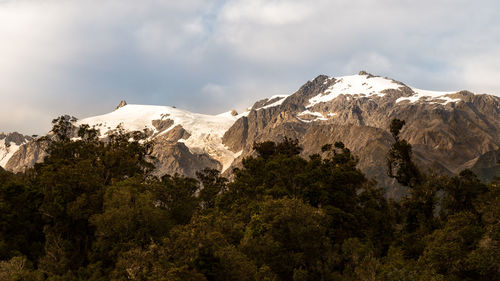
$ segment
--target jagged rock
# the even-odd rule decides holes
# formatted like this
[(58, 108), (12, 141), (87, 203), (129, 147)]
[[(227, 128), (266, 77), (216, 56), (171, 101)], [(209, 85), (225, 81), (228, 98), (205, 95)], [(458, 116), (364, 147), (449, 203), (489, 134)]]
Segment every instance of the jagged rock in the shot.
[(166, 119), (168, 120), (154, 120), (152, 121), (152, 125), (160, 132), (165, 130), (172, 126), (174, 123), (174, 121), (170, 119)]
[(180, 140), (184, 140), (189, 139), (190, 135), (182, 126), (178, 125), (171, 130), (161, 136), (162, 137), (156, 140), (156, 141), (161, 140), (159, 141), (177, 142)]
[(14, 133), (8, 134), (5, 139), (5, 142), (8, 143), (15, 143), (16, 145), (20, 145), (26, 142), (27, 141), (31, 140), (31, 137), (22, 135), (22, 134), (15, 132)]
[(115, 109), (116, 110), (127, 105), (127, 102), (124, 100), (122, 100)]
[(154, 174), (160, 176), (167, 174), (179, 174), (191, 177), (196, 177), (196, 172), (206, 168), (221, 169), (222, 165), (217, 161), (205, 154), (193, 154), (185, 144), (180, 142), (174, 142), (166, 140), (164, 141), (158, 140), (155, 145), (152, 155), (154, 158), (155, 169)]
[(9, 160), (23, 144), (30, 142), (34, 138), (15, 132), (7, 134), (0, 132), (0, 166), (5, 166)]
[(32, 141), (25, 144), (20, 147), (8, 161), (4, 167), (6, 170), (14, 172), (14, 173), (23, 172), (28, 168), (33, 167), (35, 163), (43, 162), (44, 157), (48, 155), (46, 151), (48, 147), (48, 143), (44, 141)]
[(376, 77), (376, 76), (367, 72), (363, 70), (362, 70), (357, 74), (360, 75), (365, 75), (369, 78), (371, 78)]

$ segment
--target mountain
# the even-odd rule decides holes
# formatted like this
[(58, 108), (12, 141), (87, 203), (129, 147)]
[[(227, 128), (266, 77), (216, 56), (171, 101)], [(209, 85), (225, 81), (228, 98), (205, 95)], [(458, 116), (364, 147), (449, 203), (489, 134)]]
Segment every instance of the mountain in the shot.
[(129, 105), (125, 104), (108, 114), (79, 120), (76, 125), (87, 124), (100, 130), (103, 137), (114, 131), (119, 126), (128, 131), (145, 131), (155, 142), (153, 153), (156, 159), (157, 174), (176, 173), (195, 176), (195, 172), (206, 167), (215, 168), (224, 171), (230, 167), (233, 161), (239, 154), (228, 149), (222, 142), (223, 135), (235, 122), (240, 116), (231, 112), (215, 115), (207, 115), (194, 113), (167, 106)]
[[(441, 173), (454, 174), (468, 167), (477, 172), (483, 180), (488, 180), (497, 167), (496, 161), (500, 146), (500, 97), (463, 91), (437, 92), (416, 89), (391, 79), (361, 72), (357, 75), (338, 77), (319, 76), (309, 81), (293, 94), (275, 96), (258, 101), (246, 112), (239, 114), (233, 111), (217, 115), (198, 114), (167, 106), (128, 105), (124, 101), (111, 113), (79, 120), (75, 125), (88, 124), (99, 129), (103, 137), (120, 126), (125, 130), (144, 130), (155, 143), (153, 154), (156, 158), (156, 174), (175, 173), (193, 176), (197, 170), (207, 167), (216, 168), (229, 175), (232, 169), (240, 164), (242, 158), (253, 153), (252, 147), (254, 142), (269, 140), (279, 141), (285, 136), (298, 139), (304, 148), (304, 156), (319, 152), (323, 144), (342, 141), (359, 156), (359, 168), (367, 175), (374, 178), (387, 189), (388, 196), (399, 197), (402, 193), (400, 187), (385, 175), (385, 156), (393, 140), (387, 128), (392, 118), (407, 120), (401, 135), (413, 145), (416, 162)], [(3, 166), (8, 170), (19, 172), (43, 158), (43, 149), (38, 142), (29, 142), (22, 145)]]
[(467, 91), (449, 92), (434, 92), (417, 89), (391, 79), (374, 76), (362, 71), (358, 75), (335, 77), (319, 76), (303, 85), (299, 90), (285, 99), (277, 106), (255, 108), (246, 116), (239, 119), (224, 135), (223, 142), (233, 151), (243, 150), (242, 158), (250, 153), (253, 142), (267, 140), (277, 141), (285, 136), (298, 138), (304, 148), (303, 155), (318, 153), (323, 144), (342, 140), (360, 159), (358, 167), (370, 177), (374, 177), (383, 186), (389, 187), (387, 191), (389, 196), (396, 197), (401, 195), (400, 188), (385, 175), (385, 156), (393, 140), (388, 130), (390, 121), (395, 117), (407, 121), (401, 136), (413, 144), (414, 154), (417, 162), (436, 171), (449, 174), (457, 173), (466, 168), (483, 167), (476, 172), (489, 171), (479, 175), (485, 180), (490, 180), (491, 171), (498, 168), (494, 158), (484, 156), (494, 154), (500, 147), (500, 98), (492, 95), (478, 95)]

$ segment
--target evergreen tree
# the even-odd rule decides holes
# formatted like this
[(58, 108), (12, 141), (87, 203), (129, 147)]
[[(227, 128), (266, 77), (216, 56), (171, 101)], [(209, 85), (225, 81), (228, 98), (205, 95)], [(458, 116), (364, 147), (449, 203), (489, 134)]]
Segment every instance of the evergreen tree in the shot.
[[(89, 263), (89, 255), (92, 249), (93, 238), (95, 233), (95, 227), (89, 222), (90, 216), (102, 212), (103, 198), (106, 186), (112, 183), (138, 174), (143, 175), (152, 168), (145, 158), (149, 152), (149, 146), (138, 143), (144, 138), (140, 134), (119, 132), (115, 135), (111, 135), (106, 143), (98, 139), (98, 132), (86, 126), (75, 128), (70, 118), (62, 117), (54, 120), (53, 137), (44, 139), (49, 142), (49, 154), (42, 163), (36, 164), (33, 173), (32, 184), (36, 185), (43, 198), (39, 211), (45, 222), (44, 230), (45, 240), (45, 254), (40, 260), (40, 268), (49, 274), (61, 275), (69, 271), (75, 271)], [(79, 138), (71, 140), (73, 132), (77, 132)]]
[(388, 174), (389, 177), (394, 178), (401, 184), (412, 188), (421, 183), (422, 179), (421, 173), (418, 168), (412, 160), (412, 149), (410, 144), (405, 140), (400, 139), (399, 136), (401, 130), (405, 124), (405, 120), (393, 119), (390, 125), (390, 131), (395, 141), (392, 145), (387, 156)]
[(217, 196), (222, 192), (224, 192), (227, 190), (227, 186), (228, 180), (222, 176), (218, 170), (206, 168), (206, 169), (196, 173), (198, 178), (202, 185), (202, 188), (199, 192), (200, 207), (205, 210), (209, 210), (215, 208), (216, 200)]
[(0, 171), (0, 260), (7, 260), (19, 256), (26, 256), (31, 260), (35, 260), (43, 253), (43, 244), (44, 238), (42, 234), (43, 223), (38, 209), (42, 201), (42, 197), (36, 188), (27, 184), (23, 178), (4, 171)]
[(477, 198), (484, 194), (488, 191), (487, 185), (483, 184), (473, 172), (469, 170), (464, 170), (457, 176), (452, 177), (448, 183), (444, 187), (445, 195), (442, 202), (442, 211), (443, 215), (456, 213), (462, 211), (470, 211), (475, 212), (475, 205)]

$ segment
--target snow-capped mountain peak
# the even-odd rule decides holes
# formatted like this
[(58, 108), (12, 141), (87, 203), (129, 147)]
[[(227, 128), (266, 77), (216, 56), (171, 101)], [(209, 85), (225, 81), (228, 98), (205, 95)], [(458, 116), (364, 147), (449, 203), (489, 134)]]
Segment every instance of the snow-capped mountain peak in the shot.
[(331, 77), (324, 81), (324, 85), (334, 80), (334, 83), (323, 92), (314, 97), (309, 100), (308, 108), (313, 106), (319, 103), (331, 101), (340, 95), (378, 96), (383, 96), (385, 95), (384, 91), (390, 89), (398, 89), (404, 85), (398, 83), (391, 79), (374, 76), (367, 74), (354, 75), (337, 77)]
[(341, 95), (345, 95), (349, 98), (354, 97), (362, 97), (369, 98), (386, 96), (388, 90), (400, 90), (406, 88), (411, 90), (410, 96), (404, 96), (397, 99), (396, 103), (407, 101), (411, 103), (420, 102), (436, 103), (445, 105), (452, 102), (460, 102), (459, 98), (450, 97), (459, 91), (432, 91), (409, 87), (400, 82), (387, 78), (372, 75), (365, 72), (360, 72), (360, 74), (347, 76), (335, 77), (330, 77), (324, 81), (324, 84), (332, 84), (324, 91), (309, 99), (309, 104), (305, 107), (310, 108), (318, 104), (328, 102), (333, 100)]

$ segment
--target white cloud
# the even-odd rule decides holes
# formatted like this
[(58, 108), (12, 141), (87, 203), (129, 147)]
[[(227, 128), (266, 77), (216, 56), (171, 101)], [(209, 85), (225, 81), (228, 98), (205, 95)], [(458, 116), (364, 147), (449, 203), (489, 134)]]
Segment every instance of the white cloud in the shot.
[(262, 25), (285, 25), (297, 23), (301, 23), (311, 15), (314, 10), (314, 6), (311, 2), (294, 0), (290, 1), (278, 0), (238, 0), (234, 1), (230, 1), (224, 6), (219, 15), (220, 19), (229, 23), (233, 22)]
[(484, 93), (500, 95), (500, 85), (499, 81), (500, 73), (500, 49), (495, 52), (483, 53), (468, 57), (458, 61), (457, 66), (463, 71), (461, 76), (466, 89), (473, 89), (478, 93)]
[(202, 93), (207, 95), (211, 98), (215, 98), (220, 99), (225, 98), (225, 97), (228, 93), (228, 88), (229, 87), (216, 84), (210, 84), (212, 83), (205, 85), (201, 90)]

